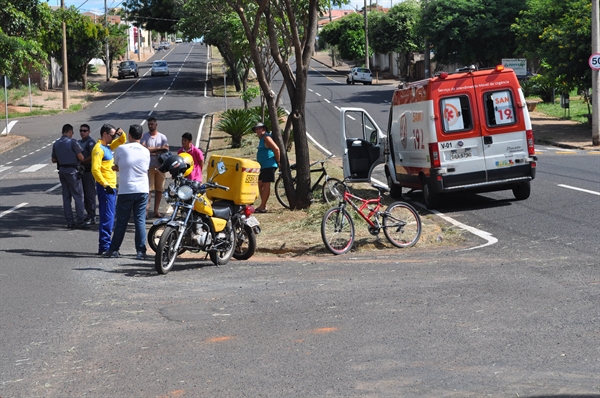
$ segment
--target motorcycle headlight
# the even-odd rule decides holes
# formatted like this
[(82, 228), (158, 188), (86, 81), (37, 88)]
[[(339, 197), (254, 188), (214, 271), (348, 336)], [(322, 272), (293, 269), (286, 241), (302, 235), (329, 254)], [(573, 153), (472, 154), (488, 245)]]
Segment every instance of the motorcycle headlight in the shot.
[(189, 186), (185, 185), (181, 185), (183, 186), (180, 186), (177, 192), (177, 194), (180, 199), (185, 201), (190, 199), (191, 198), (193, 194), (193, 189)]

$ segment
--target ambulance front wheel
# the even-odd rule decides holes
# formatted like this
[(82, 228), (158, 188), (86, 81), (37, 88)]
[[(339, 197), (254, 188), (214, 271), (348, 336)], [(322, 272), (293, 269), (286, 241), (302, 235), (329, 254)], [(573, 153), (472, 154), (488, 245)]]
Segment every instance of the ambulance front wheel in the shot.
[(422, 182), (423, 186), (422, 191), (423, 189), (423, 195), (426, 207), (429, 209), (434, 209), (438, 207), (439, 207), (441, 194), (431, 192), (429, 185), (425, 179), (423, 179)]
[(513, 194), (517, 200), (525, 200), (529, 198), (531, 189), (529, 180), (527, 182), (517, 185), (512, 189), (513, 193)]

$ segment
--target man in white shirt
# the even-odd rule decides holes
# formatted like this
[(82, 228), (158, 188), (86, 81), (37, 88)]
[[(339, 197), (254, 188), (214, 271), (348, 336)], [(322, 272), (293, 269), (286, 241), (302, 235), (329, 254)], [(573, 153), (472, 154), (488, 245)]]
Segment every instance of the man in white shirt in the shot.
[(138, 259), (146, 259), (146, 209), (149, 191), (148, 171), (150, 164), (150, 151), (139, 143), (143, 133), (142, 125), (130, 125), (129, 134), (129, 143), (119, 146), (115, 152), (113, 169), (119, 173), (119, 186), (116, 207), (116, 222), (110, 247), (103, 257), (116, 258), (120, 257), (119, 249), (123, 241), (129, 219), (132, 212), (135, 224), (135, 245)]

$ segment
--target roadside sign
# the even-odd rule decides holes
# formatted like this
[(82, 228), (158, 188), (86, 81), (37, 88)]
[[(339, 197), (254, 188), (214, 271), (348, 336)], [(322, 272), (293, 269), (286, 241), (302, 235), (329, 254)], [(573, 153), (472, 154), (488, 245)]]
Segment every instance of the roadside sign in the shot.
[(523, 77), (527, 76), (527, 59), (523, 58), (513, 59), (503, 58), (501, 61), (504, 67), (513, 69), (515, 73), (518, 77)]
[(590, 67), (595, 70), (600, 70), (600, 53), (596, 53), (591, 55), (588, 61)]
[(0, 80), (0, 87), (5, 88), (10, 87), (11, 83), (7, 76), (5, 75), (1, 77), (3, 78), (1, 79)]

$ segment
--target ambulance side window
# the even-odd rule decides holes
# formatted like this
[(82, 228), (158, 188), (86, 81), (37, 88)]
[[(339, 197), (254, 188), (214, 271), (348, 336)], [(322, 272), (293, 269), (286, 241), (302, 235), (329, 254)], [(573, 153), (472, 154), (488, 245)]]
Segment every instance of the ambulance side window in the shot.
[(515, 115), (514, 102), (512, 94), (509, 90), (501, 90), (503, 91), (488, 92), (484, 94), (484, 100), (487, 122), (488, 127), (502, 126), (516, 123)]
[(456, 97), (449, 97), (441, 100), (441, 109), (443, 112), (443, 128), (445, 132), (458, 132), (471, 130), (473, 126), (472, 119), (470, 102), (467, 96), (458, 96)]

